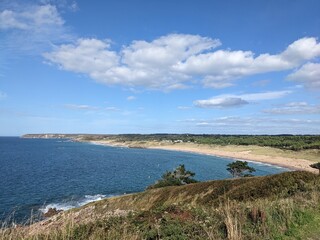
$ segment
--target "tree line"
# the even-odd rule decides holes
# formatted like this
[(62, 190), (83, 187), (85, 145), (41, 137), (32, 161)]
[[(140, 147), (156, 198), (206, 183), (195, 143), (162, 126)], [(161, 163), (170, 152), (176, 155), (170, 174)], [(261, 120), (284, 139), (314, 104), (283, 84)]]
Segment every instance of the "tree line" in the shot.
[(250, 145), (265, 146), (277, 148), (287, 150), (294, 150), (294, 151), (310, 149), (320, 149), (320, 135), (225, 135), (203, 134), (121, 134), (119, 135), (88, 135), (85, 137), (91, 140), (97, 139), (113, 139), (120, 142), (123, 141), (167, 141), (190, 142), (200, 144), (209, 144), (225, 146), (226, 145)]

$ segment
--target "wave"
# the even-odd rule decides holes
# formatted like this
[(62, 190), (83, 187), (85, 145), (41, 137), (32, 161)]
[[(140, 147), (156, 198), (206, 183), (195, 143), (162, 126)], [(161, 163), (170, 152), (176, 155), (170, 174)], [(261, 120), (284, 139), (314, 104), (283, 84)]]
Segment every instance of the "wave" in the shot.
[(108, 197), (112, 197), (114, 195), (108, 195), (98, 194), (96, 195), (85, 195), (84, 197), (77, 200), (73, 200), (57, 203), (51, 203), (46, 205), (39, 209), (39, 211), (43, 213), (47, 213), (50, 208), (54, 208), (57, 210), (61, 210), (65, 211), (73, 208), (77, 208), (92, 202), (98, 201)]

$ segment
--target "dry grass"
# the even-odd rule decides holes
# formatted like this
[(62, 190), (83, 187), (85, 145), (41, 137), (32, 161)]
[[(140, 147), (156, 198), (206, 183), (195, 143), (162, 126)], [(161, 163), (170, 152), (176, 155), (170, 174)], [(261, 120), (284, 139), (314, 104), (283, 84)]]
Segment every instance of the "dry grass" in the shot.
[[(287, 150), (283, 150), (275, 148), (270, 147), (250, 146), (219, 146), (219, 148), (226, 151), (235, 152), (239, 152), (250, 151), (252, 154), (269, 156), (274, 157), (280, 157), (296, 159), (304, 159), (316, 162), (318, 162), (320, 157), (320, 150), (315, 149), (311, 150), (303, 150), (297, 151)], [(215, 147), (218, 148), (218, 146)]]
[(226, 227), (227, 237), (228, 240), (240, 240), (242, 239), (241, 226), (238, 219), (240, 219), (236, 216), (237, 212), (234, 206), (230, 206), (230, 201), (227, 201), (223, 209), (224, 222)]

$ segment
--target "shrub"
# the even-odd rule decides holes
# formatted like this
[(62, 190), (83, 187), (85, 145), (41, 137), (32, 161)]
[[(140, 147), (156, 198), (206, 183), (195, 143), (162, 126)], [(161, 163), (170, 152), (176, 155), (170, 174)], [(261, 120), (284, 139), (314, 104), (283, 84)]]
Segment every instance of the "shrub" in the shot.
[(227, 165), (228, 168), (227, 169), (232, 175), (234, 177), (247, 177), (254, 176), (250, 173), (255, 172), (255, 169), (251, 167), (248, 166), (248, 162), (244, 161), (236, 161)]
[(148, 187), (147, 189), (160, 188), (160, 187), (173, 186), (179, 186), (187, 184), (199, 182), (196, 180), (192, 178), (196, 175), (193, 172), (186, 170), (184, 165), (182, 164), (177, 167), (173, 172), (168, 171), (162, 175), (162, 179), (159, 180), (154, 184)]

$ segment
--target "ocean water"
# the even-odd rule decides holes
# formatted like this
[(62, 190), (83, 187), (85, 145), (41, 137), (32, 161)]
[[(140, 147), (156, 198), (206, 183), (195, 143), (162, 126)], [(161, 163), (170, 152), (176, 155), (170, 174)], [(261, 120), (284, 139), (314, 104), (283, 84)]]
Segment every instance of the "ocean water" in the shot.
[[(216, 179), (231, 178), (230, 174), (226, 170), (226, 165), (235, 160), (231, 159), (190, 153), (160, 150), (123, 148), (119, 147), (109, 147), (84, 143), (74, 142), (64, 139), (25, 139), (14, 137), (0, 137), (0, 222), (13, 217), (18, 223), (30, 219), (31, 213), (44, 212), (50, 207), (65, 210), (107, 197), (142, 191), (149, 185), (154, 183), (166, 170), (171, 171), (180, 164), (185, 164), (186, 168), (196, 173), (195, 178), (202, 181)], [(269, 165), (249, 162), (256, 170), (255, 175), (266, 175), (288, 171), (288, 169)]]

